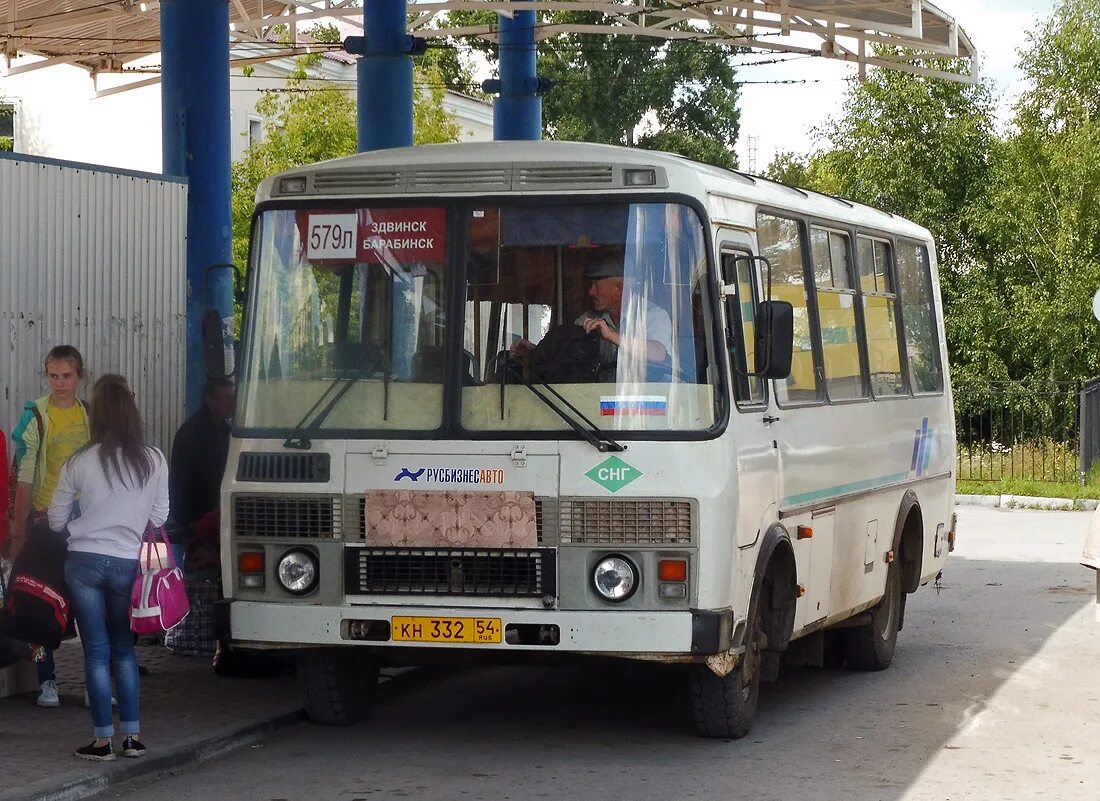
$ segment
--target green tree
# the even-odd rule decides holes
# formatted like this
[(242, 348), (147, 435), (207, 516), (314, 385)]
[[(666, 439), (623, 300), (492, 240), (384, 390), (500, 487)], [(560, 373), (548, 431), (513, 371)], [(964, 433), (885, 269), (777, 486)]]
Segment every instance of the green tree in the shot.
[(850, 84), (841, 114), (822, 125), (816, 132), (819, 140), (828, 142), (832, 148), (813, 157), (808, 172), (820, 188), (906, 217), (928, 228), (934, 234), (948, 281), (972, 265), (979, 248), (967, 210), (986, 193), (990, 176), (990, 153), (995, 143), (993, 95), (987, 83), (967, 84), (883, 69), (872, 70), (866, 80)]
[(1090, 299), (1100, 284), (1100, 90), (1100, 0), (1062, 0), (1049, 18), (1032, 31), (1019, 63), (1030, 85), (1017, 102), (1011, 133), (997, 149), (988, 201), (981, 206), (980, 225), (990, 244), (990, 258), (970, 288), (981, 305), (968, 309), (964, 320), (995, 344), (989, 357), (990, 367), (1011, 378), (1082, 379), (1100, 374), (1100, 330), (1090, 311)]
[[(265, 177), (296, 166), (354, 154), (357, 147), (356, 103), (353, 93), (346, 88), (310, 78), (306, 70), (321, 57), (316, 54), (302, 58), (282, 91), (266, 92), (257, 104), (257, 112), (265, 118), (265, 137), (246, 151), (243, 157), (232, 165), (233, 258), (239, 266), (247, 262), (248, 241), (256, 187)], [(418, 66), (416, 75), (417, 91), (414, 97), (414, 140), (416, 144), (451, 142), (458, 140), (459, 127), (441, 106), (444, 91), (439, 73)]]
[[(547, 138), (624, 145), (666, 150), (720, 166), (737, 166), (733, 148), (738, 134), (737, 85), (731, 59), (737, 49), (685, 40), (665, 40), (625, 35), (569, 34), (544, 39), (538, 43), (538, 74), (555, 82), (552, 90), (543, 96), (544, 129)], [(540, 16), (540, 23), (546, 26), (569, 23), (602, 24), (613, 30), (615, 21), (601, 12), (550, 12)], [(496, 25), (496, 15), (489, 12), (451, 11), (450, 21), (457, 25)], [(494, 44), (474, 39), (469, 44), (494, 60), (497, 56)]]

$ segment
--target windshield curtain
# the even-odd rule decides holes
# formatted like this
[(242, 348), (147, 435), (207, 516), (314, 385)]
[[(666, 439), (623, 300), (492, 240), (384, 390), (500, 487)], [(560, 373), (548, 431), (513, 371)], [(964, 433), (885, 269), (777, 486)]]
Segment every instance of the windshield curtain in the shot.
[(718, 415), (716, 359), (709, 332), (713, 330), (707, 283), (707, 253), (702, 223), (693, 208), (675, 203), (471, 206), (467, 212), (466, 295), (464, 331), (465, 367), (461, 420), (467, 430), (561, 430), (568, 425), (522, 383), (548, 384), (600, 428), (632, 431), (698, 431), (713, 427)]
[[(323, 416), (319, 428), (346, 430), (435, 430), (442, 424), (443, 363), (448, 255), (447, 210), (438, 207), (388, 208), (270, 210), (260, 215), (254, 235), (252, 278), (253, 303), (248, 348), (240, 381), (239, 421), (247, 428), (287, 429)], [(331, 392), (334, 383), (347, 380), (353, 384), (343, 393)], [(334, 407), (324, 412), (329, 398), (339, 398)]]

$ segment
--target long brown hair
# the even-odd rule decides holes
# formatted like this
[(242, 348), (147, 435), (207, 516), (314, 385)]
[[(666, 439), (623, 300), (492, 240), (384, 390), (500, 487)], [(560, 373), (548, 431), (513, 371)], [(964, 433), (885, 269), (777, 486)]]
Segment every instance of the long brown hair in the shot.
[(154, 467), (153, 457), (145, 445), (143, 424), (132, 393), (124, 377), (116, 374), (104, 374), (95, 383), (89, 412), (90, 440), (83, 450), (95, 445), (100, 445), (98, 457), (110, 485), (112, 469), (125, 487), (127, 483), (123, 465), (127, 467), (130, 475), (136, 477), (140, 486), (144, 486), (152, 475)]

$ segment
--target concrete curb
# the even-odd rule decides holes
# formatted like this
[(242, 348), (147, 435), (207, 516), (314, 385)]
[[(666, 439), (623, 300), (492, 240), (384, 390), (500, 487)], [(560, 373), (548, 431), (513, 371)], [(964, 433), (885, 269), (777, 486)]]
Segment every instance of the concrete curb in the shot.
[[(157, 750), (140, 759), (119, 758), (101, 767), (92, 767), (0, 792), (0, 801), (78, 801), (119, 785), (203, 762), (256, 742), (282, 729), (306, 720), (304, 709), (297, 709), (262, 720), (192, 739), (167, 748)], [(380, 702), (409, 684), (415, 684), (415, 678), (420, 671), (408, 668), (386, 670), (377, 690), (376, 702)], [(429, 679), (427, 670), (423, 679)]]
[(92, 768), (72, 772), (54, 779), (46, 779), (12, 790), (0, 793), (0, 801), (76, 801), (104, 791), (109, 787), (139, 778), (207, 760), (270, 735), (279, 729), (305, 719), (303, 710), (295, 710), (260, 722), (226, 729), (211, 736), (196, 738), (137, 759), (117, 758), (108, 770)]
[(1100, 503), (1097, 499), (1078, 499), (1009, 495), (960, 495), (956, 495), (956, 504), (962, 506), (976, 506), (989, 508), (1031, 509), (1054, 510), (1083, 510), (1088, 511), (1095, 510)]

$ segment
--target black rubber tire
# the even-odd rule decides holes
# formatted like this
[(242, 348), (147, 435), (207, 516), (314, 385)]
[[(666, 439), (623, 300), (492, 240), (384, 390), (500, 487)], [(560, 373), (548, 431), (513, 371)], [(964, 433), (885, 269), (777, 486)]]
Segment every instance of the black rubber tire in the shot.
[(301, 652), (298, 657), (298, 679), (303, 694), (305, 710), (310, 721), (322, 725), (349, 725), (363, 720), (368, 714), (379, 672), (377, 659), (355, 648), (335, 648), (331, 649), (313, 649)]
[(748, 734), (755, 718), (759, 697), (761, 649), (765, 644), (765, 635), (761, 624), (760, 605), (768, 602), (768, 596), (762, 595), (754, 614), (745, 652), (735, 669), (723, 677), (719, 677), (704, 665), (692, 665), (690, 675), (690, 692), (694, 722), (697, 732), (704, 737), (728, 739), (739, 739)]
[(849, 667), (856, 670), (875, 671), (886, 669), (891, 663), (895, 652), (902, 607), (902, 592), (899, 562), (895, 561), (889, 566), (884, 597), (871, 611), (871, 622), (845, 631), (845, 653)]

